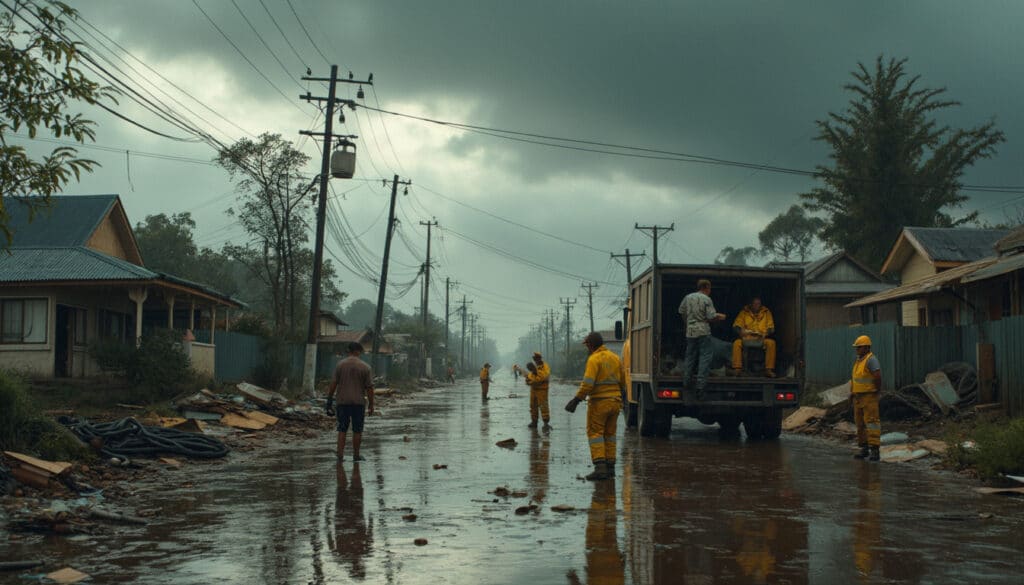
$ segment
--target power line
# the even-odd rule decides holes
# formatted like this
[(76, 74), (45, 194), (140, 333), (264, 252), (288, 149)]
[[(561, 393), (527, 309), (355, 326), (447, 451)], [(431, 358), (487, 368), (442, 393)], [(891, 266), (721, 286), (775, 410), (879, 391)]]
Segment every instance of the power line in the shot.
[(321, 56), (325, 63), (331, 64), (329, 60), (320, 49), (317, 43), (312, 38), (298, 14), (291, 0), (286, 0), (289, 7), (304, 34), (318, 54)]
[(301, 111), (306, 112), (296, 104), (268, 77), (263, 72), (260, 68), (256, 66), (253, 62), (230, 38), (199, 4), (197, 0), (191, 0), (196, 7), (217, 31), (228, 43), (250, 66), (255, 71), (284, 99), (291, 105)]
[(301, 89), (305, 88), (299, 83), (270, 46), (249, 19), (245, 13), (237, 3), (236, 0), (231, 0), (232, 4), (260, 42), (265, 47), (272, 57), (290, 79), (298, 85)]

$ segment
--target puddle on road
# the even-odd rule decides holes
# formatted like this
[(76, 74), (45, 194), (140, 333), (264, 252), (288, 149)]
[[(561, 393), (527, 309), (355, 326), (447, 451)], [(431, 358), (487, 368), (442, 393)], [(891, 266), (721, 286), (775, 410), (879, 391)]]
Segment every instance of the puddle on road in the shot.
[[(387, 418), (368, 418), (363, 464), (335, 464), (332, 434), (274, 449), (234, 455), (231, 464), (193, 467), (161, 476), (162, 488), (146, 492), (136, 505), (162, 511), (152, 526), (112, 530), (103, 536), (34, 538), (0, 544), (2, 558), (51, 557), (92, 574), (97, 582), (177, 583), (510, 583), (1017, 583), (1024, 572), (1024, 502), (976, 495), (968, 481), (913, 466), (854, 463), (846, 449), (805, 437), (789, 437), (774, 443), (721, 442), (714, 430), (677, 419), (671, 440), (639, 440), (631, 430), (621, 441), (617, 480), (594, 485), (577, 479), (589, 466), (582, 408), (575, 416), (554, 409), (550, 434), (528, 430), (527, 398), (481, 401), (475, 383), (431, 390), (389, 408)], [(551, 404), (567, 401), (573, 389), (554, 384)], [(490, 495), (499, 485), (528, 494), (517, 499)], [(494, 442), (513, 436), (519, 444), (512, 450), (497, 448)], [(516, 516), (516, 507), (538, 504), (538, 512)], [(563, 504), (577, 508), (569, 513), (553, 512), (550, 507)], [(25, 583), (17, 575), (0, 575), (0, 582)], [(500, 396), (509, 393), (500, 380), (491, 387)]]

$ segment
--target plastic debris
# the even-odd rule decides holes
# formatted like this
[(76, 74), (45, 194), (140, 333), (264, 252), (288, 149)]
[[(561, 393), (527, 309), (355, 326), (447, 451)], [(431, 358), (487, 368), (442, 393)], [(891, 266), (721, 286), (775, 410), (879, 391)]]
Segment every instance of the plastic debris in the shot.
[(899, 432), (892, 432), (881, 435), (881, 445), (892, 445), (901, 443), (905, 443), (909, 441), (909, 437), (907, 434)]

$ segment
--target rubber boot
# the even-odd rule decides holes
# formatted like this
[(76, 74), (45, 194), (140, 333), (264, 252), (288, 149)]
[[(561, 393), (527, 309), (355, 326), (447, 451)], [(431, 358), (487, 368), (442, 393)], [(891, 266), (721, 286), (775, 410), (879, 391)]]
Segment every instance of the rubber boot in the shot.
[(543, 430), (548, 431), (550, 431), (551, 430), (551, 426), (548, 421), (545, 420), (543, 426)]
[(870, 449), (870, 454), (868, 460), (872, 462), (876, 462), (880, 461), (880, 447), (876, 446), (872, 446)]
[(867, 445), (860, 445), (860, 449), (853, 457), (861, 460), (869, 458), (869, 449)]
[(537, 422), (538, 421), (534, 420), (528, 425), (528, 428), (533, 429), (537, 428)]
[(599, 461), (594, 463), (594, 471), (585, 477), (586, 480), (591, 481), (598, 481), (608, 479), (607, 466), (604, 461)]
[(776, 377), (776, 373), (771, 369), (767, 369), (766, 372), (766, 376), (770, 378), (774, 378)]
[(608, 478), (615, 478), (615, 460), (612, 461), (606, 461), (606, 471)]

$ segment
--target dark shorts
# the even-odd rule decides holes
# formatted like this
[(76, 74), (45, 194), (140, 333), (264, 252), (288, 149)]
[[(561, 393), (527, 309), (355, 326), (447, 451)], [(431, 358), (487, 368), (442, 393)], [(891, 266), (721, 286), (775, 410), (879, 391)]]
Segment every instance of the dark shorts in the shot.
[(336, 406), (337, 428), (337, 432), (348, 432), (351, 423), (352, 432), (359, 433), (363, 432), (365, 416), (365, 405), (346, 405), (342, 404)]

